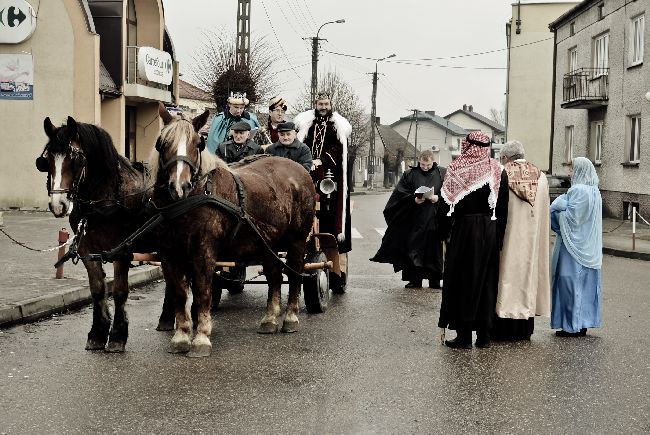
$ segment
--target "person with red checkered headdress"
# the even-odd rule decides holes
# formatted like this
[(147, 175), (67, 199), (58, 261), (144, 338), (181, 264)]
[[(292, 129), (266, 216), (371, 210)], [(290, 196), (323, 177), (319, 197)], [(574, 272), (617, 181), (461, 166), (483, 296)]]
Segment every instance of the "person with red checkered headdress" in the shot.
[(443, 202), (438, 213), (440, 231), (449, 236), (445, 260), (442, 300), (438, 327), (457, 330), (456, 339), (444, 341), (446, 345), (453, 348), (472, 348), (472, 331), (477, 331), (476, 347), (490, 347), (489, 332), (495, 312), (499, 273), (499, 259), (507, 222), (508, 202), (508, 178), (506, 172), (499, 162), (490, 157), (491, 138), (482, 132), (473, 130), (462, 143), (461, 155), (448, 166), (441, 191)]

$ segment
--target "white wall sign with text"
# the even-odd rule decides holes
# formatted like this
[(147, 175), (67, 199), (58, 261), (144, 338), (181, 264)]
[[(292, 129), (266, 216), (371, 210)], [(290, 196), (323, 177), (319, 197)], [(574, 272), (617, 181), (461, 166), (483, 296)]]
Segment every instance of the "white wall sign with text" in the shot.
[(169, 53), (150, 47), (140, 47), (138, 50), (138, 71), (141, 78), (145, 80), (165, 85), (169, 85), (172, 83), (173, 73), (173, 64), (171, 56)]
[(31, 54), (0, 54), (0, 100), (33, 100), (33, 86), (34, 82), (33, 59)]
[(30, 4), (24, 0), (0, 0), (0, 43), (15, 44), (20, 43), (30, 38), (36, 29), (36, 13)]

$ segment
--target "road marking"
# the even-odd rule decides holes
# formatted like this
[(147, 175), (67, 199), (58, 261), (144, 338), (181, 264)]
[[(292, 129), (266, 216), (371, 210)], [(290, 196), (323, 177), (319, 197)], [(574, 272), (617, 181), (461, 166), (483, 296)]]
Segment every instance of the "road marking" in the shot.
[(351, 230), (351, 235), (352, 239), (362, 239), (363, 237), (357, 229), (353, 227)]
[(375, 228), (375, 232), (376, 231), (383, 237), (385, 235), (386, 229), (387, 228)]

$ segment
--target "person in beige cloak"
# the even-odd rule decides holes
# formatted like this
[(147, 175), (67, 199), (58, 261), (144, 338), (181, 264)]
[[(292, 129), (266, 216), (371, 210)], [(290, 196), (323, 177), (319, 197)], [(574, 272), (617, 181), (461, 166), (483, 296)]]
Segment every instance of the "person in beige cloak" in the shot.
[(501, 150), (501, 161), (508, 175), (509, 193), (508, 220), (500, 262), (499, 282), (496, 307), (496, 315), (492, 325), (491, 337), (495, 340), (529, 340), (534, 330), (534, 319), (536, 315), (549, 316), (550, 312), (549, 239), (550, 234), (549, 193), (546, 176), (533, 164), (525, 160), (524, 146), (518, 141), (508, 141)]

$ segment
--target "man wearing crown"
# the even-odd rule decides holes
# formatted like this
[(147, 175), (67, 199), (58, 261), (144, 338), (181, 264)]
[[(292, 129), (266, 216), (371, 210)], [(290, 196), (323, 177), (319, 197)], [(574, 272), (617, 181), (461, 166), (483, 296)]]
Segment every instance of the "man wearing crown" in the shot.
[(232, 126), (236, 123), (242, 121), (248, 123), (251, 127), (251, 136), (254, 136), (257, 130), (260, 126), (258, 119), (254, 113), (246, 111), (245, 108), (250, 102), (246, 97), (246, 93), (231, 92), (230, 96), (227, 101), (226, 110), (214, 117), (208, 133), (207, 147), (210, 152), (215, 154), (218, 146), (227, 140), (231, 135)]
[(333, 110), (329, 94), (322, 92), (317, 94), (315, 105), (315, 110), (306, 111), (297, 115), (294, 119), (298, 132), (298, 140), (310, 147), (313, 159), (311, 174), (315, 183), (319, 183), (330, 172), (336, 185), (334, 206), (320, 212), (320, 232), (333, 234), (337, 237), (339, 253), (349, 252), (351, 248), (350, 204), (347, 168), (347, 143), (352, 130), (350, 123), (342, 116)]

